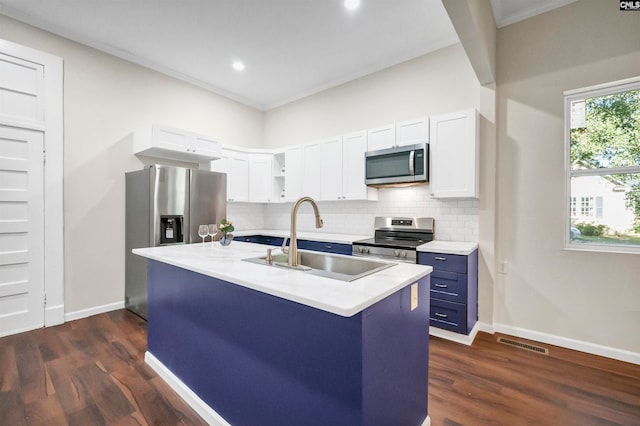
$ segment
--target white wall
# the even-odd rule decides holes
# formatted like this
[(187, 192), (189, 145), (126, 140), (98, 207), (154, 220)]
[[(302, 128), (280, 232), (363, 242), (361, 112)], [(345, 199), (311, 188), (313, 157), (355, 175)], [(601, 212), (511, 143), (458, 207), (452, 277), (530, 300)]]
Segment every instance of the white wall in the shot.
[(34, 28), (0, 15), (0, 38), (56, 55), (64, 59), (64, 167), (65, 309), (67, 313), (122, 302), (124, 297), (124, 172), (142, 168), (144, 163), (132, 155), (131, 131), (144, 124), (155, 122), (221, 137), (224, 142), (244, 146), (262, 145), (263, 113), (257, 110), (68, 40)]
[(441, 114), (479, 106), (480, 87), (461, 45), (456, 44), (336, 87), (266, 112), (264, 126), (264, 146), (272, 148), (295, 144), (374, 127), (427, 115)]
[(500, 29), (498, 33), (498, 161), (497, 232), (498, 260), (508, 262), (507, 275), (499, 275), (494, 292), (494, 317), (496, 325), (548, 335), (640, 353), (640, 255), (567, 251), (562, 249), (565, 216), (563, 122), (563, 91), (636, 76), (640, 73), (639, 13), (619, 12), (617, 2), (583, 0), (527, 20)]

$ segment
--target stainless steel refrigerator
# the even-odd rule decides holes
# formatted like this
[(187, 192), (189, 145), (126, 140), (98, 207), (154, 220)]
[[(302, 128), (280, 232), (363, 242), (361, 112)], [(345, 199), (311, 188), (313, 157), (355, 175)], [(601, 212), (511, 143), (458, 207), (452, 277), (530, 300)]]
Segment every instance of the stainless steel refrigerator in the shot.
[(142, 170), (126, 173), (125, 280), (125, 307), (146, 319), (148, 314), (147, 295), (147, 278), (146, 259), (131, 253), (133, 248), (151, 247), (172, 244), (185, 244), (203, 241), (198, 234), (198, 226), (204, 224), (219, 224), (221, 220), (226, 218), (226, 174), (203, 170), (157, 165), (152, 165)]

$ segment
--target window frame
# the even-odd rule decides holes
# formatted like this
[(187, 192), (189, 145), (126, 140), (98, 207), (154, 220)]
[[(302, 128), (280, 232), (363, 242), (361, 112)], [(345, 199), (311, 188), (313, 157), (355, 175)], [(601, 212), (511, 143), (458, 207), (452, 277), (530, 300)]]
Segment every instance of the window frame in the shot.
[[(619, 244), (600, 244), (578, 243), (572, 242), (570, 237), (571, 219), (571, 178), (586, 176), (599, 176), (615, 174), (623, 174), (640, 173), (640, 165), (632, 166), (572, 170), (571, 165), (570, 144), (571, 122), (571, 102), (580, 100), (634, 90), (640, 90), (640, 76), (632, 78), (578, 89), (564, 91), (564, 150), (565, 186), (563, 208), (564, 206), (564, 238), (564, 249), (569, 250), (603, 252), (640, 254), (640, 246), (631, 246)], [(576, 205), (578, 211), (582, 206)]]

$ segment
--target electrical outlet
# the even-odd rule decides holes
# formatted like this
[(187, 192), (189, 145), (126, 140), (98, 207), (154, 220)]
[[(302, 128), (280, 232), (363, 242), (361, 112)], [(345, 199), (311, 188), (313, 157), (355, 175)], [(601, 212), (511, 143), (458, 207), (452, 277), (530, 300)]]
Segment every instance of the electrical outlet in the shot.
[(415, 283), (411, 285), (411, 311), (415, 310), (418, 306), (418, 283)]

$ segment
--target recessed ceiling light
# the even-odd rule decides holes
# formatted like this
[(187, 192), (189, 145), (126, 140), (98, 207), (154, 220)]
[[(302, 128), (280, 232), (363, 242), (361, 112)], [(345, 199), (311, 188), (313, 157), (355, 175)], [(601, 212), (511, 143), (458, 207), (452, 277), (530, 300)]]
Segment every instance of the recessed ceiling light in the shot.
[(344, 7), (348, 9), (349, 10), (354, 10), (358, 8), (360, 4), (360, 0), (345, 0), (344, 3)]
[(243, 62), (239, 61), (234, 61), (232, 65), (233, 69), (237, 71), (242, 71), (245, 69), (245, 65)]

